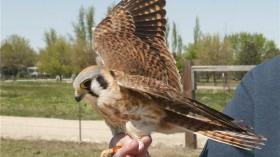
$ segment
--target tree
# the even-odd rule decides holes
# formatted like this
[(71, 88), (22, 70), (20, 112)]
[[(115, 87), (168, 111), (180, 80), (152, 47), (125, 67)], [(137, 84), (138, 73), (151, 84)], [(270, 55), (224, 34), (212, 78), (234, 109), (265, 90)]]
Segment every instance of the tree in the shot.
[(184, 46), (184, 50), (185, 54), (184, 55), (186, 59), (193, 60), (197, 58), (197, 45), (193, 43), (190, 43), (186, 46)]
[[(73, 66), (71, 60), (72, 53), (73, 51), (71, 45), (65, 38), (61, 37), (57, 37), (56, 40), (52, 41), (49, 45), (47, 44), (46, 48), (42, 49), (40, 52), (39, 60), (38, 63), (38, 67), (40, 71), (45, 72), (49, 75), (53, 76), (58, 75), (61, 77), (63, 75), (70, 76), (72, 72)], [(58, 36), (55, 34), (57, 34), (53, 28), (49, 32), (45, 32), (45, 39), (48, 39), (50, 35), (51, 36)], [(44, 41), (48, 42), (47, 40)]]
[(235, 64), (246, 65), (252, 64), (253, 65), (261, 63), (263, 61), (275, 56), (275, 55), (279, 55), (279, 49), (276, 48), (276, 44), (272, 41), (266, 39), (262, 34), (256, 33), (252, 34), (244, 32), (240, 33), (238, 33), (227, 36), (227, 39), (231, 42), (233, 50), (234, 50), (235, 62), (234, 61)]
[(200, 38), (202, 34), (201, 29), (200, 31), (200, 26), (199, 19), (197, 16), (196, 18), (194, 30), (194, 43), (195, 45)]
[[(183, 53), (184, 49), (185, 51), (184, 46), (182, 36), (178, 33), (176, 24), (173, 20), (172, 27), (172, 34), (171, 38), (172, 52), (171, 52), (176, 61), (176, 65), (179, 70), (180, 74), (182, 71), (182, 64), (185, 59), (185, 57)], [(169, 29), (170, 31), (169, 23), (168, 25), (168, 35), (169, 33)], [(168, 37), (167, 38), (168, 40)]]
[(1, 43), (1, 50), (0, 54), (1, 58), (1, 68), (4, 73), (4, 75), (17, 75), (20, 69), (24, 68), (25, 67), (34, 66), (37, 61), (37, 54), (31, 47), (28, 40), (18, 35), (11, 35)]
[(201, 65), (226, 65), (231, 64), (232, 60), (233, 51), (232, 51), (230, 42), (229, 41), (225, 39), (221, 40), (219, 35), (217, 34), (212, 35), (208, 34), (204, 35), (197, 41), (197, 58), (195, 61), (196, 64)]
[(183, 69), (182, 65), (186, 58), (185, 52), (184, 54), (183, 51), (185, 47), (183, 44), (183, 40), (181, 36), (179, 34), (177, 37), (177, 49), (174, 54), (176, 61), (176, 65), (179, 70), (180, 74), (182, 71), (182, 67)]
[(276, 56), (279, 56), (280, 54), (280, 49), (278, 48), (272, 48), (268, 50), (264, 56), (262, 56), (262, 61), (265, 61), (270, 59)]
[(178, 39), (177, 49), (177, 53), (179, 57), (182, 53), (184, 44), (183, 46), (183, 40), (181, 36), (182, 35), (178, 35), (177, 39), (178, 37), (177, 41)]
[(92, 28), (95, 24), (94, 17), (94, 9), (91, 5), (91, 7), (89, 7), (87, 12), (86, 13), (86, 22), (87, 26), (86, 24), (87, 34), (86, 32), (87, 36), (88, 44), (91, 45), (92, 41)]
[[(197, 39), (196, 48), (196, 52), (197, 58), (196, 58), (194, 63), (198, 65), (228, 65), (232, 63), (232, 59), (233, 53), (231, 46), (231, 44), (226, 38), (222, 39), (220, 37), (218, 34), (210, 35), (211, 34), (207, 34), (202, 36), (198, 41)], [(215, 76), (214, 77), (214, 82), (215, 84), (216, 77), (216, 73), (205, 73), (205, 75), (207, 79), (208, 82), (211, 75)]]
[(238, 59), (238, 63), (241, 65), (255, 65), (260, 63), (261, 61), (261, 56), (260, 52), (258, 52), (257, 44), (256, 46), (255, 43), (250, 41), (244, 41), (244, 44), (241, 51), (239, 53)]
[(47, 46), (48, 46), (52, 45), (56, 43), (58, 39), (56, 32), (52, 27), (50, 30), (50, 32), (45, 32), (44, 35), (44, 41), (45, 41)]
[(107, 7), (106, 12), (106, 16), (110, 15), (109, 14), (116, 5), (114, 1), (113, 3), (112, 3)]
[(194, 42), (189, 44), (184, 48), (186, 53), (188, 54), (185, 55), (187, 59), (192, 60), (196, 59), (197, 57), (197, 52), (198, 46), (197, 44), (200, 39), (202, 36), (203, 35), (200, 29), (199, 17), (196, 17), (195, 24), (193, 32), (194, 36)]
[(76, 40), (80, 40), (79, 41), (84, 43), (86, 46), (87, 42), (87, 34), (86, 36), (87, 30), (85, 24), (85, 10), (82, 6), (79, 11), (78, 19), (78, 23), (73, 23), (74, 30), (76, 38)]
[(175, 59), (178, 60), (178, 57), (181, 57), (181, 53), (182, 53), (184, 47), (183, 40), (180, 34), (178, 33), (176, 24), (177, 23), (173, 22), (172, 31), (171, 42), (172, 40), (172, 53)]
[(166, 30), (165, 37), (166, 45), (169, 49), (169, 38), (170, 28), (170, 24), (168, 19), (166, 19)]
[(173, 20), (172, 33), (172, 53), (175, 54), (176, 54), (177, 47), (178, 45), (178, 41), (177, 28), (176, 24)]
[(73, 72), (76, 73), (80, 72), (81, 70), (90, 65), (95, 64), (96, 64), (95, 59), (97, 55), (94, 51), (92, 47), (92, 28), (95, 24), (94, 19), (94, 7), (89, 7), (88, 9), (84, 9), (82, 6), (79, 11), (78, 20), (78, 22), (73, 24), (75, 35), (75, 37), (73, 47), (74, 50), (72, 56)]
[(199, 19), (200, 18), (196, 17), (195, 24), (193, 32), (194, 36), (194, 42), (192, 43), (190, 43), (183, 48), (185, 53), (184, 56), (184, 58), (191, 60), (193, 60), (197, 58), (197, 52), (198, 46), (197, 44), (200, 39), (202, 36), (203, 35), (200, 29), (200, 26)]

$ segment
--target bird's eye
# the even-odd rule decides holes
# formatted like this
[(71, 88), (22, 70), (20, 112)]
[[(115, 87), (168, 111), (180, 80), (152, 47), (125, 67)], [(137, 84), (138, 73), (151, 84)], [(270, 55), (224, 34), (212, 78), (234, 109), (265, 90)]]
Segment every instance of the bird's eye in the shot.
[(85, 80), (81, 85), (81, 88), (85, 89), (89, 89), (91, 84), (92, 79), (91, 81), (91, 79), (89, 79)]

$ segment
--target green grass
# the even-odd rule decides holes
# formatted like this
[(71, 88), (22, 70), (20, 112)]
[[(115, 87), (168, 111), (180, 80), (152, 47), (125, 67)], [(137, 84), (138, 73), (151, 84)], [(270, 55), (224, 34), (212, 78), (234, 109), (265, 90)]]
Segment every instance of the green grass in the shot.
[[(198, 83), (197, 81), (197, 86), (212, 86), (214, 85), (214, 81), (215, 80), (211, 79), (208, 81), (207, 81), (204, 79), (200, 79)], [(239, 84), (240, 81), (238, 80), (228, 80), (228, 83), (225, 84), (225, 86), (235, 87)], [(223, 79), (220, 79), (216, 80), (216, 86), (224, 86), (224, 81)]]
[[(16, 116), (31, 117), (60, 118), (67, 119), (78, 119), (78, 112), (79, 108), (78, 103), (75, 102), (74, 97), (74, 90), (72, 84), (62, 83), (56, 83), (34, 82), (1, 82), (0, 87), (1, 90), (0, 103), (1, 106), (0, 115)], [(220, 111), (223, 109), (227, 101), (229, 101), (231, 97), (233, 92), (227, 93), (223, 91), (219, 91), (217, 92), (201, 90), (202, 91), (196, 91), (196, 99), (201, 102), (206, 104)], [(82, 119), (88, 120), (92, 120), (101, 119), (93, 110), (89, 104), (84, 101), (80, 104), (82, 104)]]
[[(74, 97), (74, 90), (72, 84), (60, 83), (51, 83), (29, 82), (10, 82), (12, 83), (1, 82), (1, 97), (0, 95), (1, 101), (0, 103), (1, 107), (0, 115), (4, 115), (13, 116), (36, 117), (58, 118), (69, 119), (78, 119), (78, 103), (75, 102)], [(100, 117), (95, 113), (90, 105), (82, 102), (82, 115), (83, 119), (100, 119)]]
[(202, 103), (206, 104), (206, 105), (219, 111), (223, 111), (223, 110), (226, 105), (230, 100), (232, 97), (234, 91), (232, 90), (228, 92), (222, 91), (204, 90), (197, 90), (195, 96), (196, 100), (200, 101)]
[[(107, 148), (109, 144), (83, 143), (70, 142), (52, 141), (47, 141), (41, 140), (35, 141), (21, 140), (1, 139), (1, 151), (0, 156), (3, 157), (99, 157), (102, 150)], [(202, 150), (187, 150), (181, 147), (174, 147), (158, 146), (150, 147), (149, 150), (151, 156), (160, 157), (197, 157)]]

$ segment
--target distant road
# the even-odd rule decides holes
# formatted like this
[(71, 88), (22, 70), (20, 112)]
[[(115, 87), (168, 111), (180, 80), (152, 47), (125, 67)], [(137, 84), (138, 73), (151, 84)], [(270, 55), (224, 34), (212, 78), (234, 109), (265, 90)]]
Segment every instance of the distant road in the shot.
[[(18, 117), (4, 116), (0, 116), (1, 120), (1, 138), (19, 139), (36, 140), (53, 140), (68, 141), (72, 141), (79, 142), (79, 120), (67, 120), (47, 118), (36, 118)], [(82, 142), (91, 142), (102, 143), (104, 142), (108, 143), (111, 139), (112, 135), (109, 129), (103, 121), (82, 121)], [(184, 140), (185, 138), (184, 133), (167, 135), (156, 133), (152, 135), (153, 141), (153, 145), (162, 144), (169, 146), (184, 146)], [(198, 148), (203, 148), (206, 141), (206, 137), (198, 136)]]
[[(24, 79), (22, 80), (18, 79), (15, 81), (20, 82), (57, 82), (57, 80), (55, 79), (32, 79), (24, 80)], [(196, 89), (207, 90), (224, 90), (224, 87), (222, 86), (212, 86), (206, 85), (208, 86), (200, 85), (196, 87), (198, 88)], [(72, 79), (63, 79), (62, 82), (68, 83), (72, 83)], [(229, 88), (235, 90), (236, 87), (234, 86), (232, 86)], [(13, 82), (13, 80), (5, 80), (5, 82)], [(225, 89), (227, 89), (230, 87), (225, 87)]]

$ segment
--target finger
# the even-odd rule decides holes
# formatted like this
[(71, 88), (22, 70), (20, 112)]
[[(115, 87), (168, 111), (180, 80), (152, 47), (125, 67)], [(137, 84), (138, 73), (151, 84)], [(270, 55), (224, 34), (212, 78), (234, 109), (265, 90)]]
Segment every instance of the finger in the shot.
[(134, 140), (133, 139), (130, 143), (126, 144), (120, 149), (116, 152), (115, 157), (125, 157), (127, 155), (134, 155), (138, 152), (138, 148), (139, 146), (138, 141)]
[(140, 140), (142, 141), (138, 141), (144, 144), (144, 147), (138, 150), (137, 157), (143, 157), (147, 156), (148, 153), (148, 149), (152, 142), (152, 140), (151, 136), (145, 136)]
[(151, 136), (145, 136), (141, 139), (141, 143), (142, 141), (143, 143), (146, 147), (149, 147), (151, 145), (152, 141), (152, 140)]

